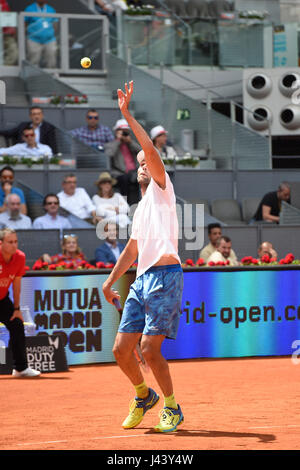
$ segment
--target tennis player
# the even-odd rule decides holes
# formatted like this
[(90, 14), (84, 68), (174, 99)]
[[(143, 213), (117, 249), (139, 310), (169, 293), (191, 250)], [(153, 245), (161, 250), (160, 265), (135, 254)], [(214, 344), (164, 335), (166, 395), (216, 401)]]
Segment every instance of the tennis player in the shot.
[(118, 292), (112, 288), (113, 284), (130, 268), (138, 256), (138, 262), (136, 280), (131, 286), (124, 308), (113, 350), (114, 355), (119, 366), (129, 379), (135, 388), (137, 397), (130, 403), (129, 414), (122, 425), (124, 429), (134, 428), (141, 422), (146, 412), (155, 406), (159, 400), (159, 395), (146, 384), (133, 352), (141, 337), (141, 349), (144, 357), (151, 369), (164, 396), (164, 407), (160, 413), (160, 423), (153, 428), (158, 432), (174, 432), (178, 425), (183, 422), (183, 414), (175, 399), (171, 377), (168, 364), (161, 352), (161, 347), (165, 338), (175, 339), (179, 322), (183, 284), (183, 275), (178, 250), (178, 223), (176, 211), (176, 200), (172, 184), (159, 155), (147, 133), (131, 114), (128, 108), (133, 91), (133, 81), (125, 85), (125, 92), (118, 90), (118, 101), (121, 112), (131, 128), (142, 148), (137, 157), (139, 163), (138, 176), (142, 198), (134, 214), (131, 237), (108, 278), (103, 285), (103, 293), (108, 302), (113, 303), (114, 298), (120, 299)]

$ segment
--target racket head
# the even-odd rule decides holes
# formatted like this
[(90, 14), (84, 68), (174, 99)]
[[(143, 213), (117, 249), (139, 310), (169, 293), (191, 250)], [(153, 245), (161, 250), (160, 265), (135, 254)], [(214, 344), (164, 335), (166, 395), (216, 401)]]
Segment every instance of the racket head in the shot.
[(139, 364), (139, 365), (144, 372), (148, 373), (150, 369), (149, 366), (145, 360), (142, 353), (139, 342), (135, 347), (134, 352), (134, 353)]

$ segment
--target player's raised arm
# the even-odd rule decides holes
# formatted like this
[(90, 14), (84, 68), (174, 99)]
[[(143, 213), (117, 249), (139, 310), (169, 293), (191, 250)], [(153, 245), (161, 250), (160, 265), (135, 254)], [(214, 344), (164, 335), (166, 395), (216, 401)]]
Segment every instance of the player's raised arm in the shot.
[(147, 133), (131, 114), (128, 108), (133, 91), (133, 81), (130, 81), (129, 86), (125, 82), (125, 92), (118, 88), (118, 101), (119, 107), (124, 117), (127, 121), (141, 146), (144, 152), (147, 167), (152, 177), (157, 184), (163, 188), (165, 188), (165, 168), (160, 156), (152, 141)]

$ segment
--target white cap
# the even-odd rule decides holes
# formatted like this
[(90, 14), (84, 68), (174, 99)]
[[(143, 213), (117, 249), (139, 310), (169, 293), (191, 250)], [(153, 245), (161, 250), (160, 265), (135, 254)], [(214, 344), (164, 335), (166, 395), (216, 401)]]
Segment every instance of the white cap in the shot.
[(125, 119), (121, 119), (119, 120), (118, 120), (113, 128), (113, 130), (122, 129), (130, 129), (130, 128), (126, 120)]
[(163, 134), (167, 134), (167, 131), (160, 125), (157, 126), (151, 129), (150, 134), (151, 139), (154, 140), (158, 135)]

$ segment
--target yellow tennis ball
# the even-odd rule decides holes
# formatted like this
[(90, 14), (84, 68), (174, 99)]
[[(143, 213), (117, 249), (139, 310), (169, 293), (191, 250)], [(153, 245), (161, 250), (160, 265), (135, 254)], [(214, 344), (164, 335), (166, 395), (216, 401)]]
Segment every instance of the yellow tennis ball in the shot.
[(91, 65), (91, 59), (89, 57), (85, 57), (81, 59), (81, 63), (80, 61), (82, 67), (85, 68), (89, 68)]

